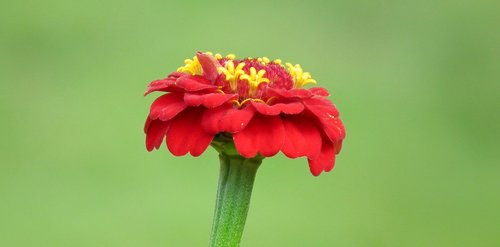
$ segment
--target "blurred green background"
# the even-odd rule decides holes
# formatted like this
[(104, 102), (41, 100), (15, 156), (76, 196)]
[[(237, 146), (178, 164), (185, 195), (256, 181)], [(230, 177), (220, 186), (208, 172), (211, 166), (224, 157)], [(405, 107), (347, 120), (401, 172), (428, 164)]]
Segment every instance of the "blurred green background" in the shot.
[(150, 81), (164, 76), (200, 50), (256, 57), (265, 56), (301, 64), (320, 84), (332, 92), (332, 99), (339, 108), (348, 133), (343, 150), (332, 172), (315, 177), (310, 174), (305, 159), (288, 160), (281, 155), (265, 160), (258, 174), (242, 246), (500, 246), (500, 161), (498, 156), (500, 133), (500, 5), (494, 1), (246, 1), (239, 2), (152, 1), (9, 1), (0, 3), (0, 63), (1, 77), (0, 100), (0, 246), (207, 246), (210, 231), (218, 173), (217, 153), (209, 149), (201, 158), (185, 157), (175, 158), (164, 148), (151, 154), (145, 151), (142, 127), (150, 105), (157, 94), (145, 98), (141, 95)]

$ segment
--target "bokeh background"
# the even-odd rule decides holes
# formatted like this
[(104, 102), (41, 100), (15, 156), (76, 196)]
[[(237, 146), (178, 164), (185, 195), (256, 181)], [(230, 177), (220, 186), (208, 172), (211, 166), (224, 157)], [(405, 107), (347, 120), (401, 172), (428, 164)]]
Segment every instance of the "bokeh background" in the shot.
[(347, 128), (347, 139), (334, 171), (317, 177), (310, 175), (305, 159), (288, 160), (282, 155), (266, 159), (258, 174), (242, 246), (454, 246), (500, 246), (500, 161), (498, 157), (500, 133), (500, 5), (494, 1), (183, 1), (9, 1), (0, 3), (0, 139), (0, 246), (207, 246), (210, 231), (218, 174), (217, 152), (209, 149), (201, 158), (171, 156), (166, 148), (149, 154), (145, 149), (142, 129), (149, 105), (156, 96), (142, 97), (148, 82), (166, 75), (200, 50), (256, 57), (267, 56), (301, 64), (324, 87), (330, 90)]

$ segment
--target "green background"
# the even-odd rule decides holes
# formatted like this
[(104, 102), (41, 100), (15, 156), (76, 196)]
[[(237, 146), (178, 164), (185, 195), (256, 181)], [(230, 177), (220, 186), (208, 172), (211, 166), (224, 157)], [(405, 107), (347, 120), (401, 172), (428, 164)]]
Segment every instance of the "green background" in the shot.
[(142, 128), (150, 104), (159, 93), (143, 98), (147, 83), (174, 70), (200, 50), (256, 57), (265, 56), (301, 64), (324, 87), (330, 90), (347, 129), (347, 139), (333, 171), (314, 178), (310, 173), (305, 159), (288, 160), (282, 154), (265, 160), (258, 174), (242, 246), (500, 246), (500, 162), (498, 156), (500, 132), (500, 5), (494, 1), (260, 1), (225, 2), (167, 1), (9, 1), (0, 3), (0, 63), (1, 77), (0, 100), (0, 246), (206, 246), (209, 238), (218, 174), (217, 152), (208, 149), (201, 157), (172, 157), (165, 147), (149, 154), (145, 149)]

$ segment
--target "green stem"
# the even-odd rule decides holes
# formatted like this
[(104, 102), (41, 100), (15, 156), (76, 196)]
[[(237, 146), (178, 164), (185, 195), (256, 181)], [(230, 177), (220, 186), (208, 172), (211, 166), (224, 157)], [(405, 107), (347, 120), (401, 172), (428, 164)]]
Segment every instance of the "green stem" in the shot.
[(234, 247), (239, 246), (240, 241), (243, 231), (249, 207), (252, 190), (255, 177), (258, 168), (261, 163), (262, 159), (258, 158), (247, 159), (238, 155), (229, 155), (222, 152), (219, 156), (220, 160), (220, 174), (217, 195), (215, 210), (210, 243), (210, 247)]

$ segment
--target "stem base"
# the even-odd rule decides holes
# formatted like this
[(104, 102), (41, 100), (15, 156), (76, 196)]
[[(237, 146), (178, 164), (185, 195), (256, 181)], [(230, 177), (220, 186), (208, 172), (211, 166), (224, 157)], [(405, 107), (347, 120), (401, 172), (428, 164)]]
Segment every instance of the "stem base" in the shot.
[(238, 155), (228, 155), (222, 152), (219, 156), (220, 160), (220, 174), (217, 195), (214, 217), (210, 242), (210, 247), (228, 247), (239, 246), (245, 223), (249, 207), (252, 190), (257, 170), (263, 159), (257, 158), (247, 159)]

